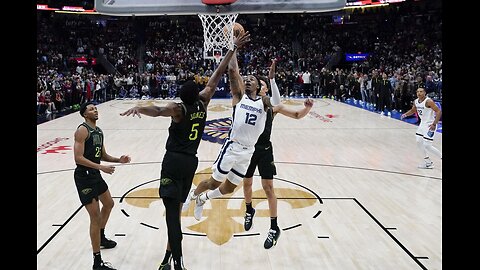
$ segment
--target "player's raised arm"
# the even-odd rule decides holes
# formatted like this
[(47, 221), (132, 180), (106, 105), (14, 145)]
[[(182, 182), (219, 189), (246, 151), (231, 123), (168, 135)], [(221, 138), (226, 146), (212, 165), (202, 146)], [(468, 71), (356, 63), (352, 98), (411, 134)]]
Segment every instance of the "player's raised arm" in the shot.
[(137, 115), (140, 119), (142, 114), (153, 117), (163, 116), (166, 117), (178, 117), (179, 114), (181, 114), (181, 109), (178, 104), (174, 103), (175, 102), (171, 102), (164, 106), (143, 106), (145, 107), (137, 106), (133, 107), (122, 113), (119, 114), (122, 116), (128, 116), (132, 115), (133, 116)]
[[(232, 101), (232, 105), (234, 105), (238, 103), (241, 99), (245, 91), (245, 85), (243, 79), (240, 74), (237, 58), (237, 50), (235, 50), (231, 60), (230, 61), (228, 65), (228, 71), (230, 84), (230, 88), (232, 93), (233, 98)], [(244, 33), (249, 37), (249, 33), (248, 31)]]
[(199, 94), (200, 99), (207, 105), (208, 105), (216, 90), (217, 86), (219, 82), (222, 77), (222, 75), (229, 64), (233, 56), (237, 57), (236, 56), (236, 52), (237, 48), (243, 47), (246, 43), (250, 41), (250, 35), (247, 31), (246, 33), (241, 33), (238, 38), (234, 36), (233, 48), (229, 50), (216, 69), (210, 78), (206, 86)]
[(281, 103), (281, 99), (278, 87), (275, 81), (276, 60), (277, 59), (272, 59), (272, 64), (271, 64), (268, 77), (270, 82), (272, 94), (271, 103), (274, 106), (278, 105)]

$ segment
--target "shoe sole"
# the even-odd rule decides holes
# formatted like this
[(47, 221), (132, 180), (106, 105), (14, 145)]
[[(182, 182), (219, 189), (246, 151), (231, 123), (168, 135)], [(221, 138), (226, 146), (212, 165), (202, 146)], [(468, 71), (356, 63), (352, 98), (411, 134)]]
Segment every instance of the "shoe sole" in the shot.
[(116, 244), (110, 247), (111, 246), (100, 245), (100, 248), (103, 249), (111, 249), (116, 247), (117, 246), (117, 242)]
[(103, 249), (111, 249), (116, 247), (116, 245), (111, 247), (102, 246), (101, 244), (100, 248)]
[(198, 221), (200, 221), (203, 216), (203, 209), (202, 207), (202, 212), (200, 218), (197, 218), (195, 215), (195, 209), (194, 212), (194, 218)]

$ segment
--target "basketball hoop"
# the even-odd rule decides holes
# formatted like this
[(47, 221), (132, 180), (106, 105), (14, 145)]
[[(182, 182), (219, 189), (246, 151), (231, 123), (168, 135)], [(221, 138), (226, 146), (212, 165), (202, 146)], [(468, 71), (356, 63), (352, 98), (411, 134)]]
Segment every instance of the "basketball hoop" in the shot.
[[(199, 18), (201, 19), (202, 23), (204, 38), (204, 59), (214, 59), (218, 64), (222, 57), (233, 45), (233, 26), (238, 15), (239, 14), (219, 14), (218, 12), (215, 14), (198, 14)], [(216, 55), (219, 50), (221, 52), (219, 56)]]

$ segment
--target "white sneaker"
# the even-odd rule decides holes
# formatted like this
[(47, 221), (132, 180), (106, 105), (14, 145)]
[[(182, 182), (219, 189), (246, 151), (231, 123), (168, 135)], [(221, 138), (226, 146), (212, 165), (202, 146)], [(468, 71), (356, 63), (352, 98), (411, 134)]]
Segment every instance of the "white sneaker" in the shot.
[(202, 217), (203, 207), (206, 201), (206, 200), (201, 199), (200, 193), (196, 198), (195, 201), (194, 216), (196, 220), (200, 221)]
[(423, 169), (433, 169), (434, 167), (434, 166), (433, 162), (429, 162), (431, 163), (423, 163), (418, 166), (418, 168)]
[(182, 207), (182, 212), (188, 210), (189, 207), (192, 200), (195, 200), (198, 196), (194, 195), (194, 193), (195, 189), (192, 189), (189, 193)]

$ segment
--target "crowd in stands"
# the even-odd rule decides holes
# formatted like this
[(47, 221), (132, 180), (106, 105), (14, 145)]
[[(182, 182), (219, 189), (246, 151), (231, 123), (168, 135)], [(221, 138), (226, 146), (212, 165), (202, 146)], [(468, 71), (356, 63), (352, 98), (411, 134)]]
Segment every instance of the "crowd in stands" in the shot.
[[(277, 73), (276, 80), (283, 95), (295, 97), (326, 97), (342, 100), (353, 98), (380, 110), (408, 110), (419, 86), (425, 87), (429, 96), (441, 101), (442, 93), (442, 27), (441, 6), (433, 5), (434, 1), (423, 0), (374, 8), (346, 10), (341, 24), (333, 22), (332, 16), (320, 13), (239, 15), (237, 20), (251, 33), (252, 41), (239, 52), (239, 64), (242, 74), (266, 74), (271, 58), (277, 58)], [(215, 60), (203, 58), (203, 30), (198, 16), (161, 16), (115, 17), (99, 15), (60, 14), (47, 11), (37, 11), (37, 115), (72, 109), (73, 105), (90, 100), (101, 102), (118, 98), (175, 98), (179, 86), (188, 78), (192, 77), (203, 86), (214, 71)], [(370, 56), (364, 62), (345, 62), (344, 53), (368, 52)], [(224, 83), (229, 81), (225, 73)]]

